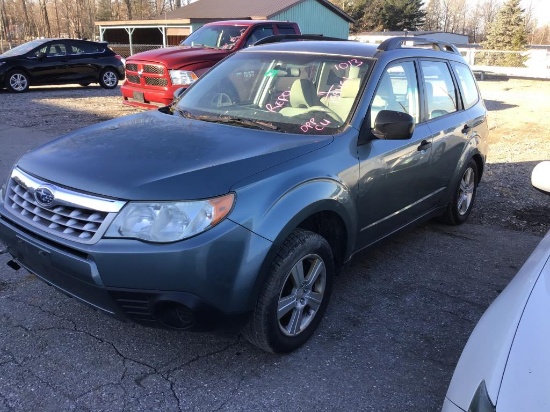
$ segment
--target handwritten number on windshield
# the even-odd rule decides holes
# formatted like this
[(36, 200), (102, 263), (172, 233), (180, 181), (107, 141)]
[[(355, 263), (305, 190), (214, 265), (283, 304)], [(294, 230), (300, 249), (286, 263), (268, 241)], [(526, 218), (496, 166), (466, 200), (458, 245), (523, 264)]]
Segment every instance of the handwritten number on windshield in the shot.
[(335, 69), (338, 70), (344, 70), (351, 66), (355, 66), (358, 67), (362, 65), (364, 63), (354, 58), (346, 62), (342, 62), (334, 65)]

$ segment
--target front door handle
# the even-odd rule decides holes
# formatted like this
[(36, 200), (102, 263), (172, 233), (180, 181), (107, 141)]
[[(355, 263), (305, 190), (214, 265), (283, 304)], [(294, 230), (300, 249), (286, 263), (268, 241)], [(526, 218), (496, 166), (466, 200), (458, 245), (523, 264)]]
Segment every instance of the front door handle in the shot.
[(417, 150), (420, 151), (424, 151), (430, 148), (432, 144), (432, 143), (426, 140), (422, 140), (421, 144), (418, 146)]

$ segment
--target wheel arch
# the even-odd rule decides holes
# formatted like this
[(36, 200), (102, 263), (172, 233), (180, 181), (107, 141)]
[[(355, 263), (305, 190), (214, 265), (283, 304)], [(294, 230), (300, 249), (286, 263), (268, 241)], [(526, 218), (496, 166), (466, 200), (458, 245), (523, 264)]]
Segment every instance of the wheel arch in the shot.
[(29, 86), (32, 86), (34, 82), (34, 79), (30, 71), (28, 70), (24, 67), (19, 66), (15, 66), (6, 70), (4, 77), (4, 84), (7, 80), (9, 75), (14, 72), (18, 71), (22, 72), (26, 74), (29, 80)]
[(349, 190), (337, 181), (329, 179), (319, 179), (302, 184), (289, 191), (275, 202), (260, 219), (262, 223), (252, 230), (259, 235), (272, 241), (272, 245), (266, 255), (254, 284), (250, 299), (250, 307), (253, 306), (271, 265), (277, 255), (279, 250), (294, 229), (299, 228), (318, 234), (326, 239), (332, 250), (335, 266), (338, 270), (350, 257), (355, 246), (354, 235), (357, 226), (356, 221), (355, 203)]

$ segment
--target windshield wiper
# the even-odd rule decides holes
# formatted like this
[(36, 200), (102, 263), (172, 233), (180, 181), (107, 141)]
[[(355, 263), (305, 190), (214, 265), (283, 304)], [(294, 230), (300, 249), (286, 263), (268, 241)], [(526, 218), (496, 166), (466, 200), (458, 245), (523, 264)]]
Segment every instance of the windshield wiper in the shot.
[(277, 131), (286, 132), (284, 130), (277, 126), (269, 122), (258, 120), (235, 117), (224, 115), (220, 116), (204, 115), (197, 115), (193, 114), (186, 110), (177, 107), (176, 111), (181, 115), (186, 118), (205, 121), (209, 122), (238, 125), (264, 130), (273, 130)]
[(243, 126), (265, 130), (272, 130), (283, 131), (282, 129), (275, 125), (269, 122), (259, 120), (242, 118), (229, 116), (221, 116), (218, 120), (220, 123), (241, 125)]

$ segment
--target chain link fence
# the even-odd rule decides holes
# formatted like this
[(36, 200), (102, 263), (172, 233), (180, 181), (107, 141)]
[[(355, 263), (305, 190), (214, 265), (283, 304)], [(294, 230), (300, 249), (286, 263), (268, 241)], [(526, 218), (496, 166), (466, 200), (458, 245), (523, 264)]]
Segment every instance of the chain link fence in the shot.
[(129, 57), (130, 55), (146, 51), (157, 49), (164, 46), (160, 44), (131, 44), (133, 45), (127, 44), (109, 44), (109, 47), (116, 53), (125, 58)]

